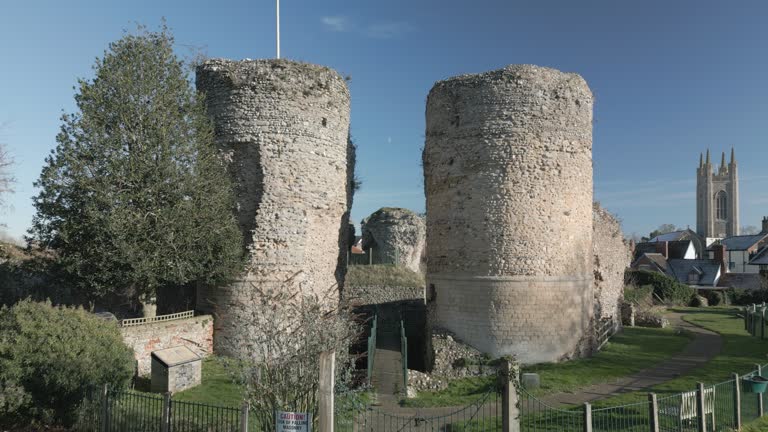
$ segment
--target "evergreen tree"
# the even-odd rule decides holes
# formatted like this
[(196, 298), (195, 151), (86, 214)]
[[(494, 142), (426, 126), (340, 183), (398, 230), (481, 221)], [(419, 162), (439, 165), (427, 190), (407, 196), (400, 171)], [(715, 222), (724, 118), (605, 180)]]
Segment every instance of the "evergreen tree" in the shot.
[(42, 190), (33, 200), (37, 211), (30, 232), (32, 239), (57, 251), (64, 274), (90, 298), (115, 294), (133, 299), (153, 295), (160, 288), (200, 282), (212, 284), (224, 283), (242, 269), (242, 239), (233, 213), (234, 197), (230, 180), (214, 146), (212, 124), (206, 116), (202, 98), (198, 98), (189, 81), (186, 66), (173, 52), (173, 38), (164, 24), (160, 31), (151, 32), (142, 27), (136, 34), (128, 34), (110, 45), (102, 58), (95, 60), (93, 80), (78, 80), (79, 90), (75, 96), (77, 113), (63, 115), (56, 148), (49, 157), (36, 186)]

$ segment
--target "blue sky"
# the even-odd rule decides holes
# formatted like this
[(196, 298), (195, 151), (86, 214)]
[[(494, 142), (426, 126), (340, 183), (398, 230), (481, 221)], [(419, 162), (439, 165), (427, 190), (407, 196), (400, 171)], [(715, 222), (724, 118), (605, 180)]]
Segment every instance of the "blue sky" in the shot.
[[(595, 94), (594, 163), (595, 197), (622, 219), (626, 233), (646, 234), (661, 223), (695, 226), (695, 173), (699, 152), (711, 148), (718, 162), (720, 152), (735, 146), (740, 165), (742, 225), (757, 225), (768, 212), (768, 31), (768, 1), (727, 2), (702, 0), (654, 1), (491, 1), (425, 0), (419, 1), (281, 0), (282, 57), (326, 65), (352, 77), (352, 133), (359, 146), (358, 172), (364, 183), (355, 200), (352, 219), (358, 221), (381, 206), (400, 206), (423, 212), (424, 204), (420, 154), (424, 141), (424, 115), (426, 95), (435, 81), (459, 74), (482, 72), (514, 63), (531, 63), (582, 74)], [(164, 16), (176, 36), (178, 54), (187, 55), (190, 47), (201, 48), (209, 57), (266, 58), (274, 56), (274, 0), (63, 1), (28, 1), (3, 3), (0, 15), (0, 137), (16, 158), (16, 192), (10, 199), (11, 208), (0, 211), (0, 218), (12, 236), (21, 236), (29, 226), (34, 211), (30, 200), (46, 154), (54, 147), (61, 112), (74, 110), (73, 90), (77, 77), (89, 77), (94, 59), (136, 21), (155, 28)]]

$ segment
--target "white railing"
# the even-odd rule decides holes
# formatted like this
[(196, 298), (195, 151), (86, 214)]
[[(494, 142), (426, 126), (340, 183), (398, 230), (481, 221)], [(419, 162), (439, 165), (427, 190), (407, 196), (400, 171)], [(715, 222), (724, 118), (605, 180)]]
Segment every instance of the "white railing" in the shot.
[(124, 319), (120, 321), (120, 327), (128, 327), (135, 326), (160, 322), (190, 318), (194, 317), (194, 310), (177, 313), (152, 317)]
[(609, 338), (615, 334), (616, 330), (616, 325), (612, 317), (603, 319), (598, 322), (596, 330), (596, 344), (597, 346), (596, 351), (600, 351), (604, 345), (608, 342)]

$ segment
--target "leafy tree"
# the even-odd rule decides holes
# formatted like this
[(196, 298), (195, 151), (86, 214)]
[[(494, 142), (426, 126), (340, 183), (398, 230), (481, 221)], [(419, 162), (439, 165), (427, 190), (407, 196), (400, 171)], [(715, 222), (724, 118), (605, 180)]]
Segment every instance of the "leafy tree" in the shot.
[(0, 424), (7, 425), (15, 423), (27, 424), (31, 421), (69, 425), (75, 420), (76, 411), (89, 389), (108, 384), (114, 387), (125, 387), (133, 375), (134, 361), (132, 350), (125, 345), (116, 324), (102, 320), (80, 308), (53, 307), (49, 302), (39, 304), (25, 299), (10, 308), (4, 307), (0, 309)]
[(661, 224), (656, 230), (652, 231), (649, 235), (649, 239), (652, 239), (657, 236), (668, 233), (673, 232), (681, 230), (673, 224)]
[(695, 293), (694, 289), (687, 285), (679, 282), (678, 280), (666, 275), (657, 272), (628, 270), (625, 274), (625, 284), (643, 287), (649, 285), (653, 287), (653, 295), (665, 304), (683, 306), (688, 305), (688, 303)]
[(30, 232), (33, 239), (58, 252), (64, 273), (83, 292), (96, 297), (115, 294), (135, 299), (143, 295), (150, 296), (163, 287), (175, 287), (195, 282), (222, 283), (241, 270), (243, 242), (233, 214), (234, 201), (231, 182), (214, 148), (212, 124), (206, 116), (202, 98), (197, 97), (188, 80), (186, 65), (172, 51), (173, 38), (164, 24), (159, 32), (150, 32), (141, 26), (136, 34), (127, 34), (109, 46), (103, 57), (95, 61), (93, 80), (79, 79), (79, 91), (75, 96), (78, 112), (63, 115), (57, 148), (49, 157), (36, 185), (42, 190), (33, 201), (37, 211)]
[(740, 234), (741, 235), (755, 235), (760, 233), (760, 229), (758, 227), (751, 225), (747, 225), (749, 226), (742, 227)]

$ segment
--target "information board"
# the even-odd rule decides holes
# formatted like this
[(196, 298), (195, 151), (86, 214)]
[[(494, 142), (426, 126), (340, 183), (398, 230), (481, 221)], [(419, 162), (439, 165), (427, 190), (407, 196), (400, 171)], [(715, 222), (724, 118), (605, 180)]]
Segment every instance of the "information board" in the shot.
[(276, 432), (311, 432), (311, 417), (308, 413), (296, 412), (288, 412), (278, 411), (276, 414)]

